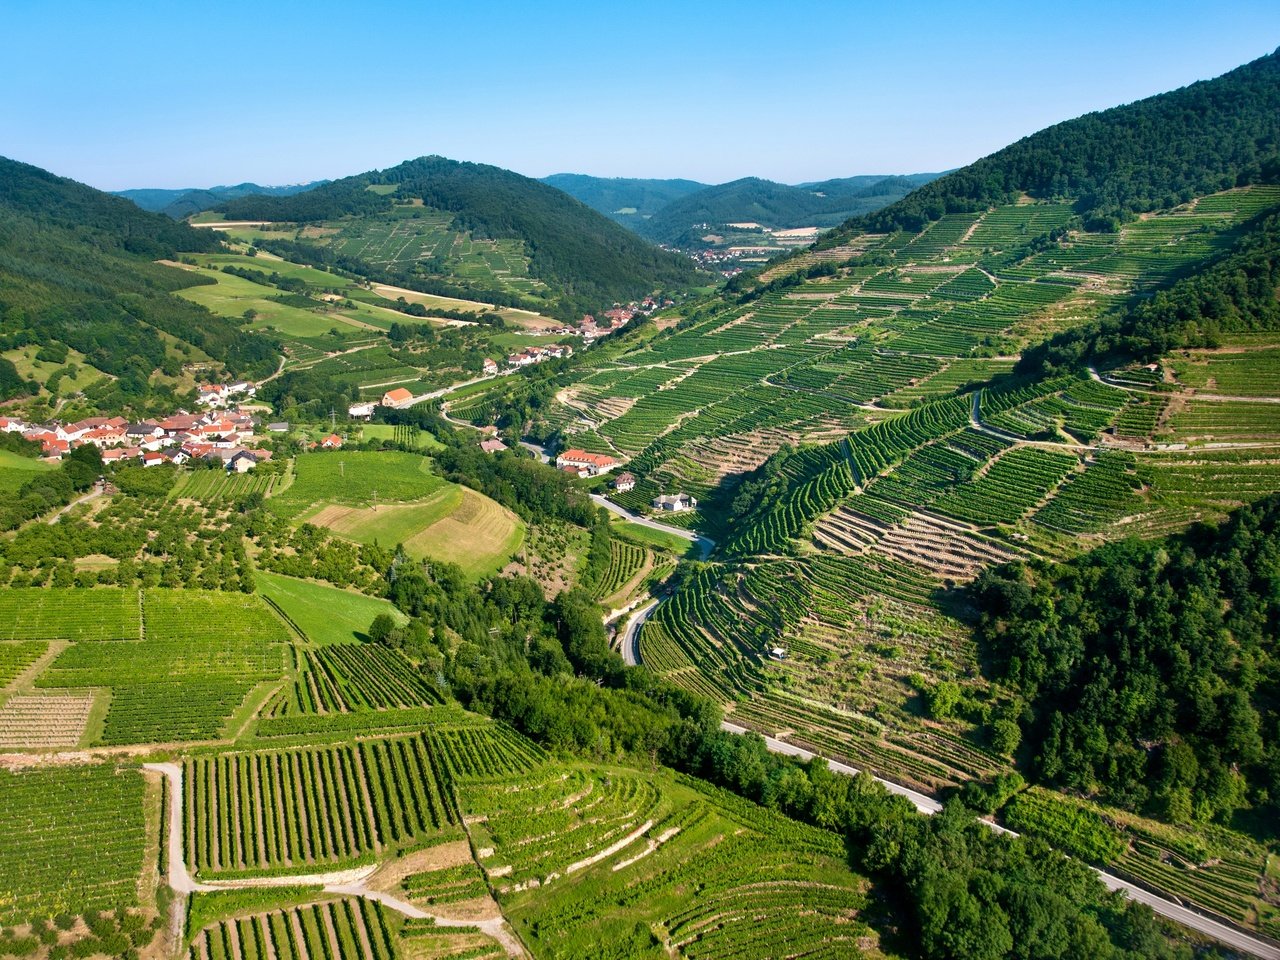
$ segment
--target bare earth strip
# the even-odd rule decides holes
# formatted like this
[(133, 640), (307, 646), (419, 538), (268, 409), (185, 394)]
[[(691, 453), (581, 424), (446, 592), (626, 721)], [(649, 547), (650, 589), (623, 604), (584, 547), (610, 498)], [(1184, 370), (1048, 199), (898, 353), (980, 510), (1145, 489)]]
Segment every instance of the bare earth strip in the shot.
[(12, 696), (0, 709), (0, 747), (36, 749), (58, 747), (74, 747), (81, 741), (95, 697), (39, 693)]

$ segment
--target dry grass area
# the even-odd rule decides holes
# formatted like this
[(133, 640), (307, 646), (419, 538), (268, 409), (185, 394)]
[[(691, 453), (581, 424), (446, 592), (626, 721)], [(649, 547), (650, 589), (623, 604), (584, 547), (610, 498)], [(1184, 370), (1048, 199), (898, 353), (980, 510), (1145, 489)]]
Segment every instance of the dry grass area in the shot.
[(0, 709), (0, 748), (33, 748), (75, 747), (82, 739), (94, 702), (94, 696), (45, 693), (14, 695)]

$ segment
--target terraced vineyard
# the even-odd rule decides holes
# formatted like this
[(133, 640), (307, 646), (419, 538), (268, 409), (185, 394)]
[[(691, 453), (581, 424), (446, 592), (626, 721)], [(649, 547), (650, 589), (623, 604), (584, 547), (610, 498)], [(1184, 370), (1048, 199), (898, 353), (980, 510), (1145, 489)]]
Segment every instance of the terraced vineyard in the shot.
[(486, 811), (487, 821), (476, 833), (493, 853), (480, 859), (506, 912), (538, 956), (597, 957), (600, 943), (631, 944), (638, 920), (671, 954), (692, 957), (802, 955), (851, 955), (873, 947), (876, 937), (857, 916), (865, 900), (865, 882), (848, 870), (835, 837), (802, 827), (741, 800), (668, 774), (646, 775), (615, 768), (575, 768), (568, 777), (554, 767), (541, 774), (474, 785), (460, 792), (464, 810)]
[(441, 695), (423, 680), (410, 663), (397, 651), (375, 645), (332, 645), (302, 652), (303, 665), (295, 682), (294, 699), (288, 706), (294, 705), (303, 712), (317, 713), (340, 712), (362, 709), (378, 709), (427, 705), (441, 701)]
[(1273, 374), (1280, 343), (1258, 334), (1149, 368), (1131, 367), (1038, 381), (1005, 377), (1022, 345), (1122, 307), (1130, 295), (1154, 289), (1236, 241), (1243, 221), (1280, 203), (1280, 188), (1258, 185), (1136, 220), (1110, 236), (1071, 229), (1050, 241), (1047, 232), (1072, 225), (1069, 206), (1031, 202), (942, 218), (919, 235), (862, 236), (865, 256), (838, 263), (836, 273), (735, 304), (587, 366), (561, 396), (558, 425), (592, 448), (625, 453), (640, 484), (618, 501), (635, 509), (660, 490), (683, 489), (703, 498), (789, 444), (798, 447), (779, 462), (775, 499), (728, 523), (713, 564), (657, 610), (641, 634), (641, 657), (654, 671), (725, 704), (741, 722), (795, 739), (895, 778), (932, 788), (999, 770), (1007, 764), (968, 720), (921, 710), (935, 684), (955, 680), (972, 703), (990, 698), (966, 629), (939, 606), (939, 592), (1011, 557), (1069, 556), (1082, 536), (1162, 535), (1280, 488), (1280, 425)]

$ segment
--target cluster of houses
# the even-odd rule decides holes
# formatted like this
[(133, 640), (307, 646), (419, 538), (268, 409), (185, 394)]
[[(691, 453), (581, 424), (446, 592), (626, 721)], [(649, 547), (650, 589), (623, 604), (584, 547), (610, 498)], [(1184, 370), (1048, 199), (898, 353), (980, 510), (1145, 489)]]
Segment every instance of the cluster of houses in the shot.
[(532, 346), (518, 352), (510, 354), (507, 358), (508, 367), (516, 368), (523, 367), (553, 359), (558, 359), (572, 355), (573, 351), (572, 346), (557, 344), (546, 346)]
[(220, 461), (229, 470), (244, 472), (271, 456), (270, 451), (246, 446), (256, 434), (258, 424), (251, 415), (239, 410), (212, 409), (206, 412), (191, 414), (183, 412), (155, 421), (130, 422), (121, 417), (93, 417), (73, 423), (28, 424), (16, 418), (0, 417), (0, 431), (20, 433), (24, 438), (41, 444), (43, 459), (57, 461), (78, 446), (90, 445), (100, 448), (105, 463), (136, 461), (145, 466), (156, 466), (166, 463), (184, 463), (193, 459)]
[(226, 408), (234, 397), (241, 400), (253, 397), (256, 393), (256, 385), (246, 381), (239, 381), (229, 384), (202, 384), (197, 389), (197, 404), (213, 409)]
[(555, 462), (556, 468), (583, 478), (597, 476), (608, 472), (618, 465), (619, 461), (608, 455), (592, 453), (580, 449), (575, 448), (562, 451), (557, 457)]

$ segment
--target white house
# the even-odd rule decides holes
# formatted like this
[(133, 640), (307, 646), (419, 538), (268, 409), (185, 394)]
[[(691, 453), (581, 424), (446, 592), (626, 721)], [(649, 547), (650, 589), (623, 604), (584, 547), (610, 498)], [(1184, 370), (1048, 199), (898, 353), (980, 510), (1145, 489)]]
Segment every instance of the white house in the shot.
[(671, 495), (662, 495), (652, 500), (652, 505), (655, 510), (674, 512), (679, 512), (696, 509), (698, 501), (690, 495), (682, 493)]

